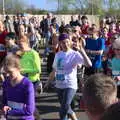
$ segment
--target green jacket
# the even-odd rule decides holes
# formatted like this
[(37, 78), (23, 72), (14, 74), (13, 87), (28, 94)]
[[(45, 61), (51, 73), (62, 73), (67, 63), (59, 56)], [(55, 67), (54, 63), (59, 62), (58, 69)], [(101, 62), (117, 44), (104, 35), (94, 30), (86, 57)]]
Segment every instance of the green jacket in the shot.
[(38, 53), (34, 50), (33, 49), (30, 51), (28, 51), (23, 54), (20, 60), (21, 68), (22, 68), (22, 72), (23, 74), (27, 74), (29, 79), (33, 82), (38, 81), (36, 80), (40, 80), (41, 66), (41, 60)]

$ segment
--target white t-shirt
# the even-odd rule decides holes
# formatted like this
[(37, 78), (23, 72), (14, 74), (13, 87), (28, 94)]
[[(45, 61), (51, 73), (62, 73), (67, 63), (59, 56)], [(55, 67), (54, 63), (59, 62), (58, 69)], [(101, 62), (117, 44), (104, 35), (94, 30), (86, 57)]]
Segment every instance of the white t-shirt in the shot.
[(53, 68), (55, 69), (56, 73), (55, 78), (56, 76), (56, 88), (62, 88), (60, 89), (69, 88), (77, 89), (77, 65), (80, 64), (84, 64), (84, 60), (81, 54), (78, 52), (71, 49), (69, 51), (65, 52), (61, 51), (56, 54), (55, 57), (53, 64)]

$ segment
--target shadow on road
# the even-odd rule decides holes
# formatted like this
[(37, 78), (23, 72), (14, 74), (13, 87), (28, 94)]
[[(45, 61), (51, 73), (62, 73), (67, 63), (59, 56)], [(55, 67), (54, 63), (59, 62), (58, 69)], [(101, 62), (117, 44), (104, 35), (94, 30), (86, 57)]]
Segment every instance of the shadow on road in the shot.
[(59, 112), (59, 107), (58, 107), (51, 105), (53, 106), (48, 105), (50, 106), (46, 105), (39, 105), (41, 106), (37, 107), (39, 111), (40, 109), (40, 115), (45, 114), (54, 113), (55, 112)]
[(59, 119), (41, 119), (44, 120), (61, 120)]

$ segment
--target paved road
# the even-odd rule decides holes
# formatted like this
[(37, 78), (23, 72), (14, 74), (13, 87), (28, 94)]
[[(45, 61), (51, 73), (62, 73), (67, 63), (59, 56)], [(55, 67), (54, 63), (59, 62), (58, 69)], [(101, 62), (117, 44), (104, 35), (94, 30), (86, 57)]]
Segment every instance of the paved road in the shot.
[[(59, 108), (59, 104), (56, 93), (55, 92), (49, 93), (45, 93), (47, 92), (43, 93), (36, 98), (37, 103), (36, 104), (37, 107), (40, 113), (41, 118), (44, 120), (59, 120), (59, 114), (58, 114), (60, 106)], [(84, 112), (80, 112), (79, 108), (78, 107), (77, 105), (75, 111), (77, 113), (77, 117), (81, 119), (79, 120), (88, 120), (88, 119)]]

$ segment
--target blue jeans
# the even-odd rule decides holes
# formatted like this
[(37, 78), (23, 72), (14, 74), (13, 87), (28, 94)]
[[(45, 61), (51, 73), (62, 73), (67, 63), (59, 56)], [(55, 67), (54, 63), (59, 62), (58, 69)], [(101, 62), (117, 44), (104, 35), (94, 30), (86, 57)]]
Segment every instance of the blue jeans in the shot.
[(60, 120), (67, 120), (67, 115), (69, 114), (73, 114), (73, 110), (71, 108), (71, 104), (72, 100), (74, 97), (76, 93), (76, 90), (71, 88), (59, 89), (57, 87), (57, 92), (61, 107), (60, 112)]
[(51, 33), (48, 31), (49, 32), (45, 33), (46, 45), (46, 47), (44, 53), (44, 57), (48, 54), (50, 50), (49, 46), (49, 42), (51, 37)]
[(45, 33), (46, 45), (47, 46), (49, 42), (51, 37), (51, 33), (48, 31), (49, 32)]

